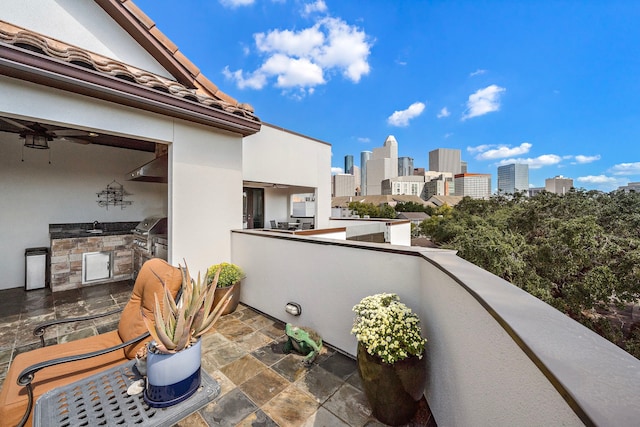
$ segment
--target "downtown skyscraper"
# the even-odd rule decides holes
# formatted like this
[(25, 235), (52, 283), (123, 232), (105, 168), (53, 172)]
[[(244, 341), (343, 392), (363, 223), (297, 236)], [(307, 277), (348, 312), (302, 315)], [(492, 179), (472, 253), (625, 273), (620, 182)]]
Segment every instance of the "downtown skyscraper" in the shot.
[(517, 193), (523, 193), (528, 196), (529, 188), (529, 168), (527, 164), (514, 163), (498, 167), (498, 194), (503, 195), (513, 195)]

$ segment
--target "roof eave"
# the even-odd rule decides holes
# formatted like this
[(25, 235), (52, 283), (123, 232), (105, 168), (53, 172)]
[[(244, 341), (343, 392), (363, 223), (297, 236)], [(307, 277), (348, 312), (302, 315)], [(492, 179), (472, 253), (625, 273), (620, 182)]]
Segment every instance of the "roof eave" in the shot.
[(6, 44), (0, 43), (0, 74), (27, 81), (136, 108), (214, 127), (246, 136), (259, 132), (261, 126), (260, 122), (210, 107), (110, 76), (101, 74), (75, 65), (56, 60)]
[[(194, 88), (193, 77), (190, 71), (173, 56), (167, 50), (163, 44), (148, 31), (156, 25), (151, 21), (147, 20), (142, 12), (131, 2), (129, 8), (133, 7), (139, 16), (140, 22), (129, 9), (127, 13), (123, 13), (123, 8), (125, 8), (120, 0), (93, 0), (139, 44), (148, 52), (170, 73), (182, 84), (190, 88)], [(141, 22), (147, 22), (151, 27), (144, 26)]]

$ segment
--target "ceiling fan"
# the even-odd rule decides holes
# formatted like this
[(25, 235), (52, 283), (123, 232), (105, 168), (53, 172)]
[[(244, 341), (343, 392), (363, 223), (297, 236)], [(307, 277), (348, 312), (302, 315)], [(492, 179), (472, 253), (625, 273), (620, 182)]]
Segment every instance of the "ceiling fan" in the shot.
[(89, 144), (90, 140), (80, 139), (77, 137), (95, 137), (99, 135), (93, 132), (69, 129), (49, 129), (36, 122), (30, 123), (23, 123), (20, 121), (3, 117), (0, 117), (0, 120), (13, 127), (18, 129), (18, 131), (7, 129), (0, 129), (9, 132), (17, 133), (25, 140), (24, 147), (39, 149), (49, 149), (48, 142), (58, 138), (68, 141), (81, 144)]

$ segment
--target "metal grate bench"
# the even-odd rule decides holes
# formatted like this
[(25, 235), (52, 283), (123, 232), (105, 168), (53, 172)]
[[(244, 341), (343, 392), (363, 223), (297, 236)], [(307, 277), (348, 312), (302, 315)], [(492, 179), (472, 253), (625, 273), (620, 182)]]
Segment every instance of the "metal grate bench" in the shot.
[(131, 425), (152, 426), (170, 426), (201, 408), (218, 396), (220, 392), (220, 385), (203, 370), (201, 370), (201, 386), (194, 395), (182, 402), (166, 408), (151, 408), (144, 402), (143, 393), (132, 396), (127, 395), (127, 388), (135, 381), (142, 378), (133, 367), (135, 362), (131, 361), (65, 386), (56, 388), (45, 393), (37, 400), (33, 419), (35, 427), (56, 426), (64, 427), (89, 426), (127, 426)]

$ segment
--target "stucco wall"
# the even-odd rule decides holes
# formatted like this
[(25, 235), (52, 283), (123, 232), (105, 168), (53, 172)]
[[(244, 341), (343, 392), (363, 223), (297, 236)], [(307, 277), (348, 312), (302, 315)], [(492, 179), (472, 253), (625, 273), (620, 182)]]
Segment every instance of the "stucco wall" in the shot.
[[(243, 267), (247, 275), (243, 285), (241, 301), (283, 321), (310, 326), (319, 332), (327, 342), (350, 354), (355, 355), (356, 340), (350, 333), (353, 317), (352, 307), (364, 296), (380, 292), (394, 292), (421, 317), (424, 335), (428, 338), (427, 351), (430, 371), (426, 396), (438, 424), (455, 426), (480, 425), (582, 425), (581, 421), (557, 390), (541, 366), (549, 367), (557, 379), (599, 425), (632, 425), (638, 414), (638, 407), (634, 404), (639, 388), (637, 359), (525, 292), (447, 251), (380, 245), (298, 237), (249, 230), (232, 232), (232, 260)], [(294, 318), (283, 310), (289, 300), (302, 304), (302, 315)], [(525, 340), (528, 350), (522, 347), (517, 340)], [(541, 359), (539, 366), (531, 357)], [(501, 324), (493, 311), (506, 323)]]
[[(294, 186), (316, 188), (316, 228), (323, 228), (327, 226), (331, 211), (330, 205), (331, 197), (331, 146), (313, 139), (289, 132), (268, 124), (263, 124), (260, 132), (244, 138), (243, 143), (243, 180), (250, 181), (279, 184)], [(266, 212), (267, 205), (265, 211), (266, 220), (274, 219), (280, 212), (276, 211)]]
[[(31, 247), (46, 247), (50, 246), (48, 224), (53, 223), (138, 221), (149, 215), (167, 213), (166, 201), (167, 185), (125, 181), (124, 176), (127, 172), (153, 158), (153, 154), (93, 145), (81, 145), (58, 140), (50, 142), (50, 150), (22, 149), (22, 143), (15, 134), (0, 133), (0, 270), (2, 274), (0, 289), (24, 286), (25, 259), (24, 250)], [(124, 209), (111, 206), (107, 209), (97, 205), (97, 194), (115, 179), (123, 185), (126, 191), (133, 194), (125, 199), (134, 203)], [(49, 153), (52, 157), (49, 165)]]
[[(230, 258), (230, 243), (229, 230), (242, 228), (242, 140), (241, 136), (146, 112), (5, 77), (0, 77), (0, 115), (48, 123), (60, 124), (101, 133), (108, 133), (170, 144), (170, 186), (124, 181), (124, 174), (149, 160), (153, 155), (127, 150), (116, 150), (114, 155), (105, 154), (105, 149), (68, 143), (68, 149), (78, 153), (85, 148), (93, 150), (93, 157), (81, 158), (61, 152), (60, 164), (55, 162), (58, 140), (51, 142), (54, 167), (72, 171), (73, 185), (62, 185), (64, 196), (75, 199), (77, 185), (85, 192), (91, 188), (91, 209), (97, 209), (94, 195), (114, 179), (123, 179), (125, 186), (139, 202), (132, 206), (139, 211), (125, 211), (133, 215), (119, 220), (135, 220), (161, 210), (169, 215), (170, 249), (169, 260), (175, 264), (181, 263), (185, 258), (194, 271)], [(31, 218), (30, 224), (36, 223), (43, 228), (39, 232), (40, 238), (26, 239), (20, 242), (19, 252), (14, 251), (9, 259), (14, 273), (8, 286), (23, 286), (24, 247), (46, 246), (47, 226), (49, 222), (67, 222), (68, 212), (86, 215), (92, 211), (84, 206), (59, 204), (60, 197), (55, 197), (55, 208), (44, 206), (50, 212), (61, 209), (52, 221)], [(15, 221), (28, 221), (30, 212), (21, 210), (21, 203), (0, 197), (0, 203), (8, 203), (2, 210), (2, 224), (12, 238)], [(148, 191), (157, 191), (153, 203), (143, 203), (143, 195)], [(10, 188), (16, 185), (12, 180), (3, 180), (0, 185)], [(92, 214), (86, 221), (103, 220), (107, 218)], [(33, 150), (26, 150), (27, 155), (44, 155)], [(10, 156), (15, 163), (19, 151)], [(94, 173), (105, 168), (104, 175)], [(17, 143), (13, 148), (19, 150), (21, 146)], [(176, 197), (166, 197), (173, 191)]]
[(264, 204), (265, 228), (271, 228), (270, 220), (281, 221), (288, 221), (290, 217), (289, 207), (290, 199), (288, 189), (280, 188), (264, 188)]
[(230, 229), (242, 229), (242, 141), (239, 135), (219, 133), (205, 127), (177, 121), (175, 128), (175, 140), (171, 147), (169, 219), (169, 235), (170, 239), (169, 260), (175, 265), (186, 260), (192, 273), (204, 272), (210, 265), (230, 260)]
[(158, 62), (141, 47), (93, 1), (63, 0), (3, 0), (0, 9), (0, 19), (13, 24), (62, 41), (67, 43), (137, 67), (168, 78), (172, 78)]

